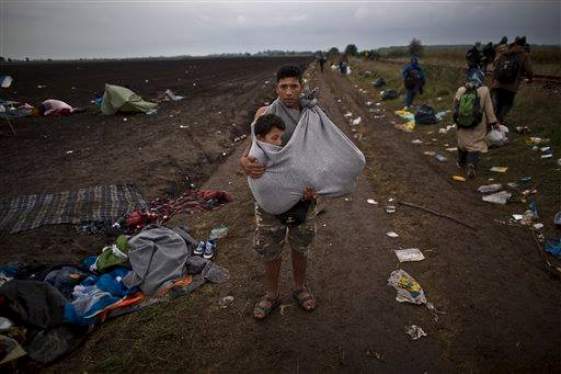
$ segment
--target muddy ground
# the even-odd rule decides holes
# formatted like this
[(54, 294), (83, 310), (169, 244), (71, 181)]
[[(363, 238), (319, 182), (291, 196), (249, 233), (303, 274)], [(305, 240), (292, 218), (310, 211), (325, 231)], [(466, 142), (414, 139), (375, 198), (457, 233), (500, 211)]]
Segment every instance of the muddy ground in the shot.
[[(219, 242), (218, 262), (232, 272), (232, 282), (219, 286), (207, 285), (190, 296), (109, 321), (92, 333), (80, 349), (46, 370), (52, 371), (125, 372), (335, 372), (558, 372), (561, 368), (560, 283), (546, 274), (529, 230), (496, 223), (496, 217), (510, 213), (511, 208), (484, 204), (475, 191), (477, 183), (455, 184), (449, 177), (456, 172), (454, 162), (441, 163), (423, 156), (421, 149), (410, 144), (415, 135), (401, 132), (389, 123), (390, 118), (374, 118), (365, 104), (365, 98), (347, 79), (329, 71), (321, 74), (312, 67), (309, 71), (310, 84), (321, 89), (320, 103), (335, 123), (352, 136), (345, 114), (348, 110), (363, 118), (362, 141), (356, 141), (367, 157), (367, 167), (353, 196), (325, 201), (325, 213), (318, 217), (318, 233), (309, 268), (309, 284), (321, 304), (312, 314), (299, 310), (290, 299), (291, 283), (289, 260), (285, 257), (281, 289), (283, 307), (263, 323), (252, 320), (252, 305), (262, 293), (263, 270), (251, 250), (253, 227), (253, 202), (244, 177), (239, 172), (238, 159), (243, 145), (222, 149), (219, 142), (233, 123), (243, 122), (260, 103), (270, 99), (271, 88), (262, 84), (271, 78), (277, 61), (257, 70), (240, 67), (247, 78), (227, 77), (199, 95), (177, 86), (178, 93), (191, 93), (186, 102), (164, 104), (156, 117), (135, 116), (123, 123), (122, 118), (91, 116), (89, 135), (82, 138), (84, 123), (77, 117), (18, 124), (18, 138), (2, 137), (2, 179), (2, 196), (82, 187), (94, 183), (133, 181), (151, 198), (181, 188), (182, 172), (193, 173), (191, 165), (197, 165), (205, 187), (228, 190), (235, 195), (235, 202), (209, 213), (175, 217), (171, 223), (187, 223), (197, 237), (204, 237), (216, 223), (230, 226), (229, 236)], [(73, 228), (49, 226), (25, 234), (4, 236), (3, 259), (75, 260), (97, 251), (107, 238), (78, 235)], [(390, 272), (400, 267), (414, 275), (441, 313), (437, 322), (427, 308), (395, 302), (395, 291), (385, 284)], [(417, 203), (461, 219), (475, 229), (401, 205), (395, 214), (387, 215), (383, 208), (389, 198)], [(420, 247), (427, 258), (423, 262), (399, 264), (392, 250), (399, 248)], [(421, 326), (429, 335), (412, 342), (403, 330), (412, 323)], [(208, 157), (197, 164), (184, 148), (195, 150), (195, 138)], [(219, 300), (226, 295), (234, 296), (234, 303), (226, 309), (219, 306)], [(69, 159), (64, 150), (92, 148)], [(176, 127), (181, 123), (190, 124), (194, 129), (186, 134)], [(401, 235), (393, 240), (384, 234), (391, 230)], [(365, 203), (369, 197), (379, 201), (377, 206)], [(223, 158), (217, 156), (227, 149), (230, 154)], [(138, 90), (148, 98), (159, 90), (145, 93)]]
[[(15, 122), (16, 136), (12, 136), (7, 125), (0, 126), (1, 178), (0, 197), (9, 198), (24, 194), (73, 190), (89, 186), (105, 184), (133, 183), (142, 191), (147, 201), (159, 197), (172, 197), (182, 192), (191, 183), (198, 185), (209, 177), (215, 169), (235, 148), (234, 139), (247, 132), (254, 110), (273, 97), (273, 85), (276, 69), (287, 62), (304, 63), (307, 59), (259, 58), (249, 59), (207, 59), (136, 61), (85, 63), (65, 63), (9, 65), (2, 66), (2, 72), (14, 77), (15, 83), (3, 93), (3, 97), (35, 105), (48, 98), (60, 99), (74, 106), (87, 108), (87, 112), (66, 117), (26, 118)], [(109, 239), (102, 237), (78, 237), (73, 226), (46, 226), (30, 232), (5, 236), (0, 260), (50, 262), (76, 261)], [(147, 100), (158, 100), (167, 88), (186, 98), (182, 101), (162, 103), (156, 115), (143, 114), (103, 116), (91, 102), (97, 93), (102, 95), (105, 83), (126, 85)], [(23, 242), (32, 247), (29, 251), (20, 249)]]

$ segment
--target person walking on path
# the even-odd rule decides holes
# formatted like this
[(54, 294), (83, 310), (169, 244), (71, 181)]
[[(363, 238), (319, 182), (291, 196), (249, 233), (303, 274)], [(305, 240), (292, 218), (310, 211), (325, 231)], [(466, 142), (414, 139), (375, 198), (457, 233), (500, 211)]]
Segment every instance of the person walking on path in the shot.
[(458, 167), (464, 169), (467, 177), (471, 179), (475, 177), (480, 156), (480, 153), (486, 153), (488, 150), (488, 145), (486, 141), (486, 136), (489, 130), (498, 125), (495, 115), (488, 87), (483, 85), (484, 75), (482, 71), (472, 71), (468, 75), (466, 84), (458, 89), (454, 99), (454, 120), (457, 126)]
[(404, 86), (406, 90), (405, 105), (405, 109), (409, 109), (412, 105), (415, 97), (418, 93), (423, 94), (423, 88), (426, 82), (425, 74), (418, 62), (418, 58), (416, 56), (412, 56), (410, 62), (410, 63), (405, 66), (402, 71), (402, 75)]
[(516, 38), (515, 42), (508, 47), (505, 51), (497, 55), (494, 64), (494, 74), (491, 93), (492, 92), (493, 101), (497, 118), (501, 123), (505, 123), (505, 118), (512, 108), (514, 104), (515, 97), (520, 87), (523, 77), (528, 77), (528, 83), (531, 83), (533, 76), (529, 55), (525, 50), (526, 40), (521, 38)]

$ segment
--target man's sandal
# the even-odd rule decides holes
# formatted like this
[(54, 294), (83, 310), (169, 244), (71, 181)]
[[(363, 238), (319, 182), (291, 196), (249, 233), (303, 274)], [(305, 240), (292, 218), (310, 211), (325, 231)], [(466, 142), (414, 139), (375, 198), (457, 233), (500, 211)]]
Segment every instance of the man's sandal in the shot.
[(293, 292), (293, 297), (297, 304), (305, 311), (310, 312), (314, 310), (317, 306), (316, 300), (309, 290), (305, 287), (300, 289)]
[(267, 294), (261, 297), (258, 303), (256, 303), (254, 308), (253, 313), (254, 318), (258, 320), (262, 320), (269, 316), (274, 310), (280, 306), (280, 300), (278, 296), (274, 298), (270, 298)]

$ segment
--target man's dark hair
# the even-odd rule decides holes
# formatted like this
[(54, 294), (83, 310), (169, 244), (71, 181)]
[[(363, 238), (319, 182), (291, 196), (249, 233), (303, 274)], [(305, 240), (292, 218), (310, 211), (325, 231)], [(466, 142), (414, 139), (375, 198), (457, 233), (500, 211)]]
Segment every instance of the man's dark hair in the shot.
[(302, 71), (298, 66), (294, 65), (285, 65), (280, 68), (277, 72), (276, 80), (277, 78), (277, 84), (281, 79), (288, 78), (297, 78), (301, 83), (302, 79)]
[(256, 136), (260, 136), (264, 137), (270, 132), (272, 128), (276, 128), (280, 130), (285, 130), (286, 127), (284, 121), (278, 116), (274, 114), (266, 114), (259, 117), (256, 122), (254, 128), (254, 132)]

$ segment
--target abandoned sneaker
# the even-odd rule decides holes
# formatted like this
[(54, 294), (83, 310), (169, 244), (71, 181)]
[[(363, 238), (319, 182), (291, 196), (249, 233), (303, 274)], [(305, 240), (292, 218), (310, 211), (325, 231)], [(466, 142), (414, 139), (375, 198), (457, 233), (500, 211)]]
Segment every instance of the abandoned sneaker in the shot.
[(204, 251), (203, 258), (210, 260), (211, 259), (216, 256), (216, 244), (214, 240), (208, 240), (206, 243), (206, 245)]
[(205, 250), (206, 244), (204, 241), (199, 241), (199, 242), (196, 248), (194, 249), (193, 254), (197, 256), (202, 256)]
[(472, 164), (468, 164), (467, 167), (467, 177), (470, 179), (474, 179), (476, 176), (476, 170), (474, 165)]

